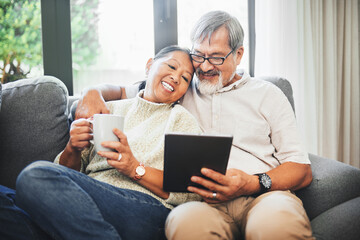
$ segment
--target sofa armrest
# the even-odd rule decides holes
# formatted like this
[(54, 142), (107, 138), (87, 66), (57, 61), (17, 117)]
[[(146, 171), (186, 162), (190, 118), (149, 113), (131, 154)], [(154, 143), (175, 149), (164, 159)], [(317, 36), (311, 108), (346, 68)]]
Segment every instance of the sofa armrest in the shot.
[(334, 160), (328, 159), (311, 154), (309, 154), (309, 160), (310, 158), (313, 177), (312, 183), (307, 187), (297, 191), (296, 194), (302, 200), (307, 213), (310, 219), (311, 220), (327, 210), (347, 201), (360, 196), (360, 169), (351, 166)]
[(336, 240), (340, 239), (353, 240), (358, 240), (360, 236), (360, 226), (359, 222), (360, 212), (360, 197), (355, 198), (340, 204), (326, 211), (315, 218), (311, 222), (314, 237), (318, 240)]

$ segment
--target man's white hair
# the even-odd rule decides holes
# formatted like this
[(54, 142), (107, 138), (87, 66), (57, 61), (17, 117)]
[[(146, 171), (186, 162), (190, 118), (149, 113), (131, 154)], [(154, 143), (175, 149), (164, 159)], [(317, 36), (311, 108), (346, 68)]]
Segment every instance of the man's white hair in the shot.
[(235, 50), (242, 46), (243, 46), (244, 32), (241, 25), (238, 20), (238, 19), (223, 11), (212, 11), (207, 13), (200, 17), (200, 19), (196, 23), (191, 32), (191, 40), (193, 45), (196, 42), (202, 43), (206, 37), (208, 37), (209, 42), (213, 33), (223, 26), (225, 26), (228, 31), (229, 43), (228, 41), (229, 47), (233, 50)]

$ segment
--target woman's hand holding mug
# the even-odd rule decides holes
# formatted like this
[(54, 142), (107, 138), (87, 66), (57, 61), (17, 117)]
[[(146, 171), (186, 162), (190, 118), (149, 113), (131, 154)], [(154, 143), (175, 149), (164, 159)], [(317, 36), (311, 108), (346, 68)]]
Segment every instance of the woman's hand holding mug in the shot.
[(107, 158), (109, 165), (115, 168), (120, 172), (128, 177), (133, 178), (135, 174), (135, 170), (139, 163), (134, 156), (131, 150), (127, 140), (127, 136), (119, 129), (115, 128), (113, 132), (119, 140), (117, 141), (108, 141), (102, 142), (102, 146), (113, 150), (115, 150), (111, 152), (99, 151), (98, 154), (103, 157)]

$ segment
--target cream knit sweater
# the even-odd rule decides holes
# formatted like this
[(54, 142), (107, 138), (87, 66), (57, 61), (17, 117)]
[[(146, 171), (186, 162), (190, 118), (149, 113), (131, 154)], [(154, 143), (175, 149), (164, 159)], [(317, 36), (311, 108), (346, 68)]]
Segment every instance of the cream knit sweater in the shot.
[[(164, 154), (164, 134), (170, 132), (201, 133), (201, 130), (196, 120), (186, 109), (179, 105), (172, 106), (171, 104), (160, 104), (147, 101), (142, 98), (143, 90), (135, 98), (124, 100), (107, 102), (107, 106), (112, 114), (124, 116), (124, 132), (127, 136), (129, 145), (136, 159), (147, 166), (163, 170)], [(80, 171), (97, 180), (108, 183), (117, 187), (139, 191), (150, 195), (157, 199), (168, 208), (172, 208), (175, 206), (188, 201), (200, 200), (199, 196), (195, 194), (185, 193), (171, 193), (168, 199), (163, 199), (157, 196), (147, 189), (125, 176), (109, 165), (105, 159), (97, 155), (93, 145), (88, 149), (83, 150), (82, 155)], [(59, 162), (60, 153), (55, 160), (55, 164)]]

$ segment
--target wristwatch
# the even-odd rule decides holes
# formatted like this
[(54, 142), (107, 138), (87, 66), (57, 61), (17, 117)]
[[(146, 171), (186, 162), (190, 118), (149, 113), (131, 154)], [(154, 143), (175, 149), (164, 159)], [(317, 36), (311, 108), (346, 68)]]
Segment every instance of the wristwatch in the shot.
[(140, 163), (135, 170), (135, 175), (133, 179), (136, 181), (140, 180), (145, 174), (146, 172), (145, 165), (142, 163)]
[(271, 179), (266, 173), (262, 173), (260, 174), (256, 174), (259, 178), (260, 187), (261, 189), (259, 194), (262, 194), (269, 191), (271, 189), (272, 183)]

